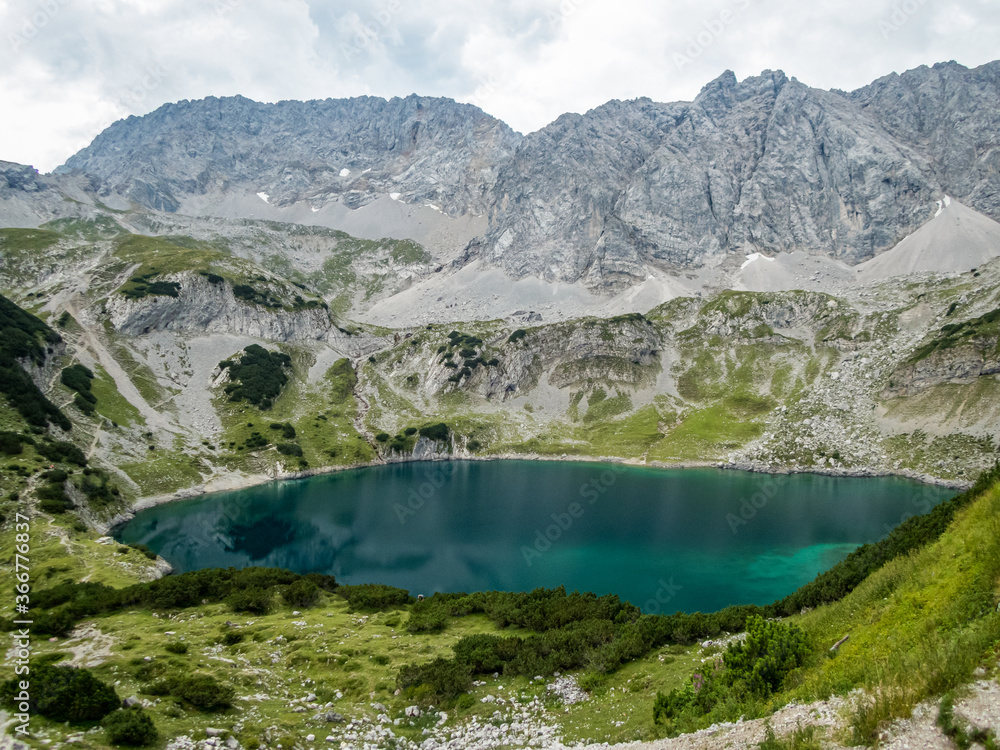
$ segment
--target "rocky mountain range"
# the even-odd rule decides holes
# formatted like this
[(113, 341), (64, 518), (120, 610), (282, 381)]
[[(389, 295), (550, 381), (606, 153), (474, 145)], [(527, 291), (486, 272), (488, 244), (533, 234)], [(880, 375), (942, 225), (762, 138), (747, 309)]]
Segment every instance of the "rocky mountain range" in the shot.
[[(379, 230), (425, 242), (430, 253), (463, 250), (455, 262), (461, 267), (477, 260), (512, 277), (580, 284), (603, 296), (633, 287), (653, 273), (717, 267), (729, 257), (802, 251), (856, 264), (889, 249), (934, 216), (934, 202), (947, 195), (993, 219), (1000, 218), (999, 123), (995, 104), (1000, 96), (1000, 61), (970, 70), (952, 61), (884, 77), (855, 92), (817, 90), (774, 70), (739, 82), (729, 70), (707, 85), (693, 102), (613, 101), (582, 115), (568, 114), (524, 137), (475, 107), (437, 98), (359, 99), (261, 104), (239, 97), (176, 103), (114, 124), (57, 171), (63, 175), (85, 175), (96, 194), (109, 206), (197, 216), (258, 216), (334, 227), (365, 236)], [(416, 225), (464, 220), (460, 229), (431, 236)], [(386, 212), (402, 208), (425, 210), (394, 222)], [(361, 222), (357, 213), (368, 208), (368, 221)]]
[[(853, 93), (814, 90), (776, 71), (739, 81), (729, 72), (707, 85), (693, 103), (613, 102), (523, 137), (473, 106), (421, 97), (261, 104), (238, 98), (182, 102), (115, 124), (53, 175), (0, 162), (0, 295), (57, 327), (67, 347), (58, 364), (80, 363), (94, 373), (97, 404), (89, 412), (49, 374), (34, 379), (69, 415), (87, 446), (117, 472), (130, 499), (317, 468), (440, 455), (581, 455), (666, 464), (710, 462), (855, 473), (908, 471), (956, 482), (995, 460), (1000, 228), (997, 199), (997, 62), (971, 70), (949, 63), (887, 77)], [(289, 356), (288, 385), (274, 400), (269, 416), (298, 426), (298, 465), (253, 434), (260, 410), (228, 401), (226, 362), (255, 344)], [(430, 422), (449, 424), (449, 443), (412, 436)]]

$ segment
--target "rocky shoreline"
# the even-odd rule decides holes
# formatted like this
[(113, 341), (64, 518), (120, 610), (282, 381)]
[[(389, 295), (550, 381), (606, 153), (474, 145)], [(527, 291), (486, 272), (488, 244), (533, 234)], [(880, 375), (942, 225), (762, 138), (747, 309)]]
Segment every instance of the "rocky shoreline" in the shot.
[(671, 463), (656, 461), (647, 463), (636, 459), (602, 456), (522, 454), (508, 453), (479, 456), (466, 453), (457, 455), (444, 453), (429, 453), (418, 456), (397, 457), (341, 466), (329, 466), (295, 472), (283, 472), (275, 474), (237, 475), (211, 480), (204, 484), (161, 495), (139, 498), (130, 509), (96, 525), (96, 530), (103, 534), (112, 534), (133, 519), (138, 512), (175, 501), (196, 498), (204, 495), (242, 490), (276, 481), (292, 481), (333, 474), (345, 471), (405, 463), (461, 461), (499, 461), (522, 460), (613, 464), (660, 469), (714, 468), (731, 471), (741, 471), (773, 475), (810, 474), (850, 478), (896, 477), (947, 488), (963, 490), (971, 486), (971, 482), (945, 479), (905, 469), (894, 471), (864, 467), (843, 468), (823, 467), (770, 466), (759, 462), (687, 462)]

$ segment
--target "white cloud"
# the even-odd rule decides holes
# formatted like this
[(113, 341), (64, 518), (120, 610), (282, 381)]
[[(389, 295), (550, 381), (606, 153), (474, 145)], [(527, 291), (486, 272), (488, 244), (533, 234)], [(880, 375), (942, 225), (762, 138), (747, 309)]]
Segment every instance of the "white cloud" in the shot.
[(404, 96), (413, 92), (471, 101), (525, 133), (543, 126), (565, 111), (584, 111), (609, 99), (647, 96), (662, 101), (692, 98), (705, 83), (730, 67), (740, 78), (776, 67), (815, 87), (852, 89), (890, 72), (950, 59), (972, 66), (996, 57), (995, 39), (1000, 38), (1000, 4), (990, 0), (820, 0), (809, 4), (787, 0), (620, 0), (614, 4), (595, 0), (339, 0), (112, 0), (0, 0), (0, 158), (52, 169), (118, 117), (148, 112), (165, 102), (237, 93), (262, 101), (361, 95)]

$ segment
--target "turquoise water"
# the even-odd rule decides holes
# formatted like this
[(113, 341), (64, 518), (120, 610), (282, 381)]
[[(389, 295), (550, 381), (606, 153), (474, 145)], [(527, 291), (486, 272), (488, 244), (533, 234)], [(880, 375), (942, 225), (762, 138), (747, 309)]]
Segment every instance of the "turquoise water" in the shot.
[(144, 543), (170, 561), (179, 572), (206, 567), (278, 566), (301, 572), (327, 571), (345, 583), (380, 582), (428, 595), (436, 591), (527, 590), (541, 586), (617, 594), (650, 612), (711, 611), (736, 603), (768, 603), (786, 595), (845, 557), (856, 545), (877, 540), (907, 517), (925, 512), (954, 492), (897, 478), (840, 478), (806, 474), (786, 476), (706, 469), (667, 470), (571, 462), (497, 461), (483, 462), (413, 463), (367, 468), (179, 501), (140, 512), (117, 536), (125, 543)]

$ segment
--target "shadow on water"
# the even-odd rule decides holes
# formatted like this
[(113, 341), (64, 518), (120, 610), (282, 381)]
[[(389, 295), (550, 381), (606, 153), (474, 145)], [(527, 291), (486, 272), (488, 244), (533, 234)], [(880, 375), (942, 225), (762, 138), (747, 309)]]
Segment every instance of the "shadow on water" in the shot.
[(810, 475), (775, 476), (709, 469), (665, 470), (569, 462), (496, 461), (404, 464), (355, 470), (181, 501), (143, 511), (118, 533), (122, 542), (147, 544), (182, 571), (206, 567), (279, 566), (302, 572), (327, 572), (346, 583), (383, 582), (427, 594), (437, 591), (524, 590), (545, 586), (618, 594), (649, 611), (712, 610), (740, 602), (768, 603), (788, 593), (845, 557), (856, 545), (877, 540), (908, 516), (924, 513), (954, 492), (893, 477), (855, 479)]

